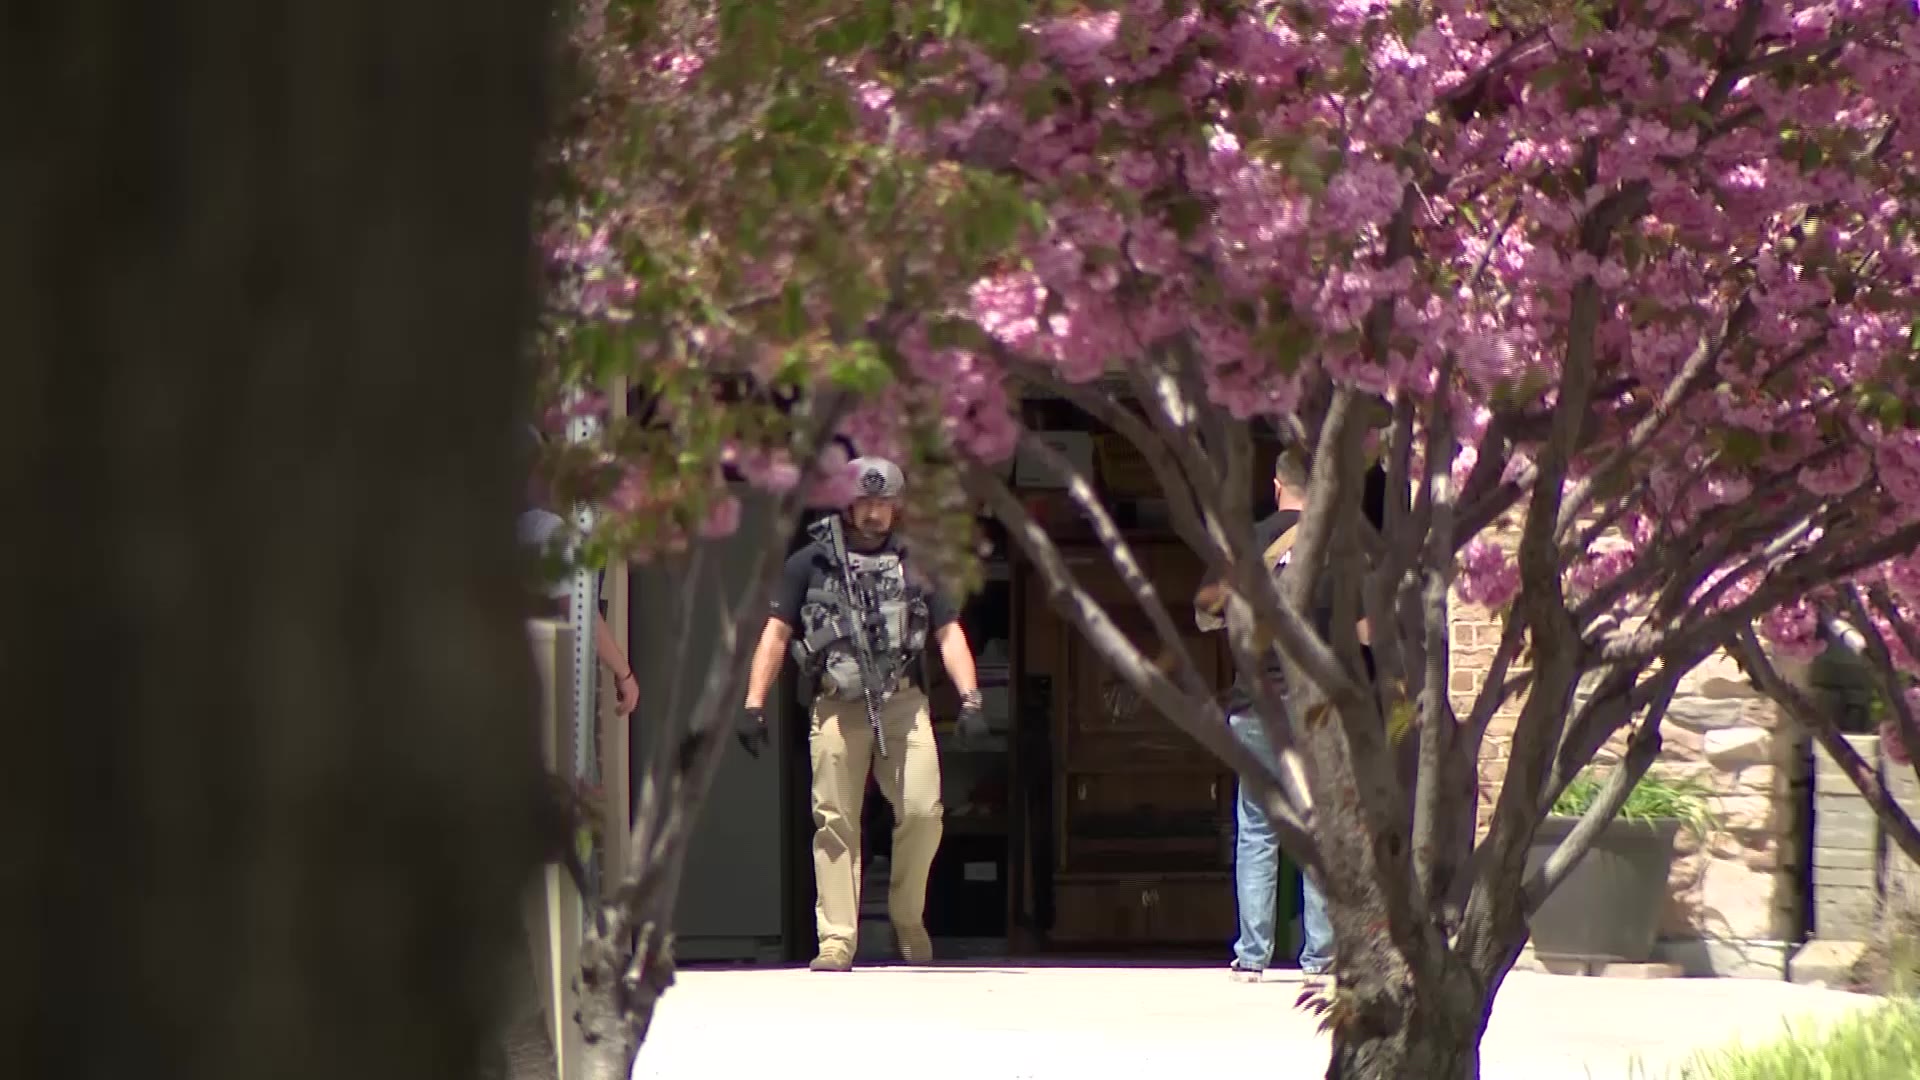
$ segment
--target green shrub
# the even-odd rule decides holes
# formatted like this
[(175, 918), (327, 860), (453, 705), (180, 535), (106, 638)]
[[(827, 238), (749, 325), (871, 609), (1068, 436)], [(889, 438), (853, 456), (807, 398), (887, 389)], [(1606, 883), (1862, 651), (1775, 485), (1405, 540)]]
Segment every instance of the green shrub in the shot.
[[(1713, 828), (1713, 819), (1708, 807), (1709, 791), (1695, 779), (1668, 777), (1649, 772), (1633, 788), (1618, 815), (1621, 819), (1633, 821), (1677, 820), (1697, 835), (1703, 836)], [(1577, 774), (1553, 805), (1551, 813), (1556, 816), (1578, 817), (1584, 815), (1596, 802), (1607, 777), (1591, 766)]]
[(1687, 1060), (1676, 1072), (1678, 1080), (1886, 1080), (1913, 1077), (1920, 1068), (1920, 1003), (1910, 999), (1896, 999), (1818, 1028), (1789, 1028), (1783, 1036), (1764, 1044), (1705, 1051)]

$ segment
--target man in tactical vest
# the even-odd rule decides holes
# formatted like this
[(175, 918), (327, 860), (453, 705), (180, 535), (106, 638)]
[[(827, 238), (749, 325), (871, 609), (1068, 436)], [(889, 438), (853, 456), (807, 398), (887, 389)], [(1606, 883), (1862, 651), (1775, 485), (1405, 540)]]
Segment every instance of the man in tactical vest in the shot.
[(930, 637), (961, 695), (958, 736), (967, 741), (986, 734), (973, 655), (954, 608), (912, 567), (907, 551), (894, 532), (905, 482), (900, 469), (888, 460), (865, 456), (852, 462), (857, 496), (844, 513), (823, 519), (809, 529), (812, 541), (789, 558), (754, 656), (738, 738), (754, 757), (769, 741), (763, 705), (789, 647), (800, 669), (800, 700), (809, 701), (818, 954), (810, 966), (817, 971), (850, 971), (856, 946), (861, 872), (861, 810), (870, 769), (895, 813), (888, 911), (904, 961), (926, 964), (933, 950), (922, 920), (928, 876), (942, 833), (941, 781), (938, 752), (921, 677), (922, 653)]

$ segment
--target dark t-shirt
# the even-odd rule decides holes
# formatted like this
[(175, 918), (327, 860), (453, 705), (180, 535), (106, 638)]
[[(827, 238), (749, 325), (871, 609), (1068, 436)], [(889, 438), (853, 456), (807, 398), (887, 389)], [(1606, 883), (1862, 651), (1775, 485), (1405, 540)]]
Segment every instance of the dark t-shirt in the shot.
[[(1296, 510), (1281, 510), (1255, 525), (1255, 554), (1263, 557), (1267, 548), (1284, 533), (1298, 523), (1301, 513)], [(1324, 576), (1315, 583), (1312, 611), (1308, 613), (1314, 629), (1324, 640), (1329, 637), (1332, 620), (1332, 582)], [(1247, 678), (1237, 670), (1232, 686), (1222, 698), (1221, 706), (1228, 715), (1250, 711), (1256, 699), (1254, 689)], [(1267, 661), (1267, 678), (1284, 693), (1286, 680), (1283, 667), (1275, 651), (1269, 650)], [(1276, 582), (1288, 564), (1284, 559), (1272, 574)]]
[[(799, 549), (787, 559), (770, 605), (770, 616), (797, 629), (800, 609), (809, 591), (840, 575), (841, 571), (833, 562), (828, 544), (815, 540)], [(896, 536), (890, 535), (879, 547), (861, 554), (898, 553), (906, 570), (906, 587), (909, 597), (918, 594), (927, 606), (930, 636), (957, 620), (958, 615), (952, 604), (922, 575), (915, 573), (906, 547)], [(811, 679), (802, 672), (801, 698), (812, 697)], [(909, 677), (920, 684), (919, 663), (909, 664)]]

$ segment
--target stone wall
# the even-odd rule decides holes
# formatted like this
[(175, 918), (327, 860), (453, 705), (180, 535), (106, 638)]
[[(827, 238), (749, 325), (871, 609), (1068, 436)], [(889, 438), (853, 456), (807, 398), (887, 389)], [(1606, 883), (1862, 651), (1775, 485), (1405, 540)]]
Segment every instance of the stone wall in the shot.
[[(1875, 813), (1860, 792), (1827, 753), (1816, 753), (1813, 859), (1814, 916), (1811, 936), (1833, 941), (1864, 941), (1869, 940), (1877, 906), (1880, 829)], [(1878, 738), (1870, 736), (1850, 736), (1846, 739), (1870, 766), (1878, 763)]]
[[(1679, 839), (1662, 937), (1686, 954), (1685, 942), (1716, 943), (1712, 957), (1696, 946), (1684, 960), (1687, 968), (1778, 976), (1784, 965), (1785, 941), (1796, 937), (1801, 918), (1800, 861), (1796, 830), (1804, 826), (1796, 809), (1809, 781), (1804, 744), (1780, 728), (1777, 706), (1757, 692), (1729, 658), (1718, 655), (1687, 676), (1674, 698), (1663, 733), (1664, 751), (1655, 771), (1694, 778), (1714, 794), (1709, 805), (1717, 826), (1701, 839), (1683, 831)], [(1482, 685), (1502, 630), (1497, 616), (1456, 599), (1452, 630), (1455, 649), (1451, 686), (1457, 709), (1466, 712)], [(1481, 753), (1481, 825), (1484, 829), (1502, 780), (1520, 702), (1511, 702), (1496, 713)], [(1596, 759), (1603, 766), (1616, 762), (1625, 737), (1623, 732)]]
[[(1920, 867), (1893, 843), (1865, 799), (1825, 752), (1815, 753), (1816, 781), (1812, 846), (1812, 892), (1814, 915), (1811, 938), (1794, 958), (1790, 977), (1796, 982), (1848, 987), (1858, 978), (1857, 965), (1873, 941), (1880, 940), (1889, 927), (1881, 921), (1890, 912), (1920, 912)], [(1881, 758), (1877, 736), (1855, 735), (1846, 738), (1863, 760), (1878, 771), (1889, 792), (1908, 814), (1920, 821), (1920, 787), (1910, 767), (1898, 766)]]
[[(1903, 904), (1908, 911), (1920, 911), (1920, 864), (1907, 857), (1904, 851), (1883, 835), (1880, 844), (1881, 868), (1881, 884), (1884, 896), (1891, 902)], [(1911, 765), (1899, 765), (1882, 758), (1882, 773), (1891, 794), (1916, 823), (1920, 823), (1920, 781)]]

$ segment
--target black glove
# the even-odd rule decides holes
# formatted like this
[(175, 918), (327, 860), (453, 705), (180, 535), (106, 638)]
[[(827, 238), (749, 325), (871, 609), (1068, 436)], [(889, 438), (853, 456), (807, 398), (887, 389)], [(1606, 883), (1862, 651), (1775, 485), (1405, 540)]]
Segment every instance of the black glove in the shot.
[(748, 706), (743, 709), (736, 723), (736, 736), (745, 751), (752, 757), (757, 759), (762, 749), (770, 743), (770, 736), (764, 716), (764, 707)]
[(958, 741), (963, 746), (985, 739), (991, 733), (982, 710), (982, 700), (979, 692), (975, 690), (963, 693), (955, 730)]

